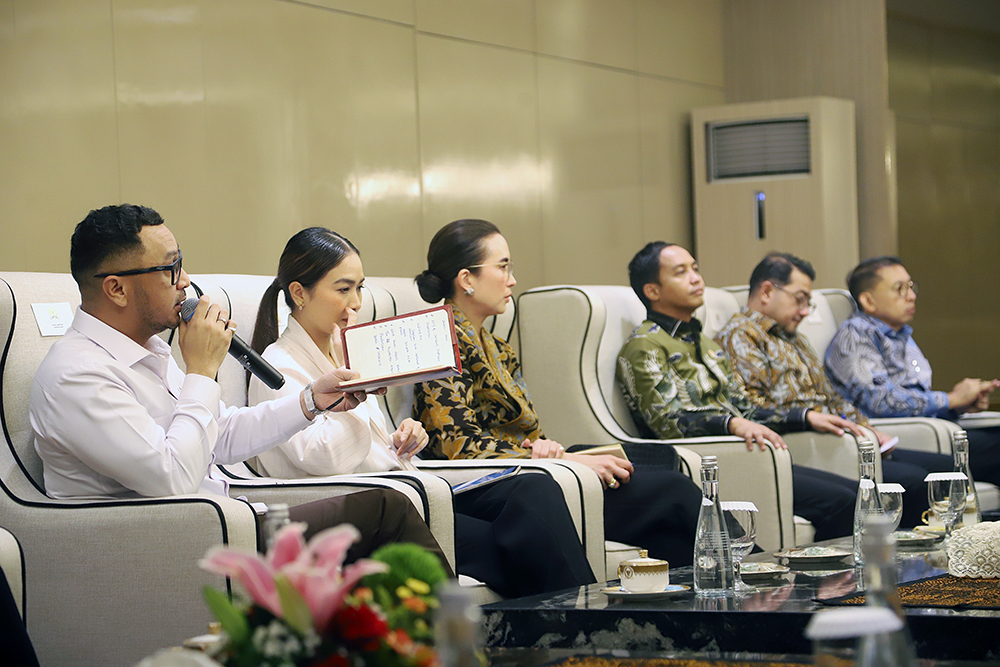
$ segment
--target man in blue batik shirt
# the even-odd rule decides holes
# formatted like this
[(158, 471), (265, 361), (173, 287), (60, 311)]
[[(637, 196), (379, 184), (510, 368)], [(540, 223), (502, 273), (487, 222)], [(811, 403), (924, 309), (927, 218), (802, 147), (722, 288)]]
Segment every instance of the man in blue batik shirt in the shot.
[[(897, 257), (880, 257), (864, 261), (853, 270), (848, 279), (848, 287), (860, 310), (842, 324), (827, 350), (825, 360), (826, 372), (836, 390), (868, 417), (894, 417), (917, 416), (955, 420), (960, 413), (981, 411), (988, 408), (990, 395), (1000, 384), (999, 380), (963, 379), (948, 392), (931, 390), (932, 368), (912, 337), (912, 328), (909, 323), (915, 315), (917, 286)], [(1000, 427), (969, 430), (970, 461), (974, 478), (1000, 485)]]

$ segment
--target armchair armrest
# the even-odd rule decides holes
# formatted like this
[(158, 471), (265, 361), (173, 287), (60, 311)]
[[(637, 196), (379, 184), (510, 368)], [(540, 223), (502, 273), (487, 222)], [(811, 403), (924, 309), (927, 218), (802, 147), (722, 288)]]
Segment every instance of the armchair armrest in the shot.
[(407, 496), (424, 519), (454, 570), (455, 556), (454, 517), (451, 490), (447, 482), (435, 475), (417, 471), (397, 471), (386, 473), (368, 473), (297, 479), (284, 479), (259, 476), (243, 464), (219, 466), (230, 478), (230, 496), (235, 497), (245, 496), (252, 502), (301, 504), (373, 488), (393, 489)]
[[(818, 433), (813, 430), (785, 434), (783, 438), (788, 446), (793, 464), (806, 466), (856, 480), (860, 478), (860, 462), (857, 437), (850, 433), (839, 436), (829, 433)], [(875, 470), (876, 482), (882, 482), (881, 456), (876, 456)], [(869, 438), (877, 445), (877, 439), (873, 433), (869, 433)]]
[(5, 529), (0, 528), (0, 569), (2, 569), (18, 611), (23, 619), (24, 613), (24, 599), (23, 576), (24, 563), (22, 551), (15, 537)]
[(565, 501), (596, 577), (601, 581), (605, 575), (604, 504), (603, 488), (597, 475), (584, 464), (560, 459), (477, 459), (473, 460), (420, 460), (415, 462), (421, 470), (439, 475), (453, 485), (479, 477), (515, 465), (531, 471), (550, 475), (562, 488)]
[(992, 428), (1000, 426), (1000, 412), (994, 411), (982, 411), (982, 412), (964, 414), (959, 417), (958, 423), (961, 428), (966, 430), (982, 428)]
[(25, 555), (26, 621), (41, 664), (59, 665), (82, 664), (129, 665), (165, 646), (179, 645), (185, 638), (202, 633), (212, 617), (201, 595), (204, 585), (227, 589), (226, 579), (199, 569), (198, 562), (210, 547), (222, 544), (250, 551), (256, 550), (256, 528), (253, 510), (246, 503), (219, 496), (189, 495), (158, 499), (45, 501), (18, 506), (17, 512), (6, 506), (7, 524), (18, 535)]
[(871, 420), (871, 426), (901, 439), (897, 447), (903, 448), (951, 455), (951, 434), (961, 427), (949, 421), (941, 419), (918, 417), (905, 417), (901, 418), (879, 418)]
[(769, 444), (765, 450), (748, 451), (743, 440), (737, 437), (685, 438), (682, 445), (676, 447), (682, 461), (682, 470), (698, 483), (700, 479), (700, 455), (714, 455), (718, 457), (720, 495), (727, 500), (746, 500), (754, 502), (759, 511), (757, 519), (757, 544), (767, 552), (795, 545), (792, 500), (793, 502), (791, 460), (788, 451)]

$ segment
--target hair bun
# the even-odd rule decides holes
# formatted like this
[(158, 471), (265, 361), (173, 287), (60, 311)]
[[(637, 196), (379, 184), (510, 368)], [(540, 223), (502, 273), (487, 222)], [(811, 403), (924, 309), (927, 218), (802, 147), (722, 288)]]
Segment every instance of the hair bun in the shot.
[(428, 270), (424, 270), (415, 279), (421, 299), (429, 303), (435, 303), (444, 299), (449, 292), (448, 287), (440, 277)]

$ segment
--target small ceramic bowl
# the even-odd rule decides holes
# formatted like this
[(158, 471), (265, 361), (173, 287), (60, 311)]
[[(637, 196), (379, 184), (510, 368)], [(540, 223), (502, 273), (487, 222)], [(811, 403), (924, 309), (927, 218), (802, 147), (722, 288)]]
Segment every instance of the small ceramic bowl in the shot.
[(619, 564), (618, 573), (622, 588), (628, 591), (637, 593), (663, 591), (669, 584), (669, 563), (664, 560), (649, 558), (647, 550), (640, 550), (640, 558), (628, 560)]

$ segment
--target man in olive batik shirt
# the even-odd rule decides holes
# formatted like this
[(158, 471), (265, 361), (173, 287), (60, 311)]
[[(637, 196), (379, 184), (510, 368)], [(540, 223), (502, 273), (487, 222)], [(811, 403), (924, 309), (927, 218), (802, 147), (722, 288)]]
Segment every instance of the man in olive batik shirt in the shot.
[[(808, 409), (776, 411), (753, 405), (732, 379), (733, 373), (720, 347), (701, 332), (701, 324), (692, 314), (703, 302), (704, 283), (693, 256), (680, 246), (658, 242), (647, 244), (629, 264), (630, 284), (647, 309), (647, 318), (625, 343), (619, 354), (616, 377), (637, 424), (654, 437), (671, 438), (710, 435), (735, 435), (745, 439), (750, 449), (755, 441), (764, 450), (766, 440), (778, 447), (786, 447), (778, 432), (808, 429), (832, 432), (842, 429), (846, 419)], [(813, 523), (818, 541), (852, 533), (857, 482), (826, 472), (793, 465), (793, 511)]]

